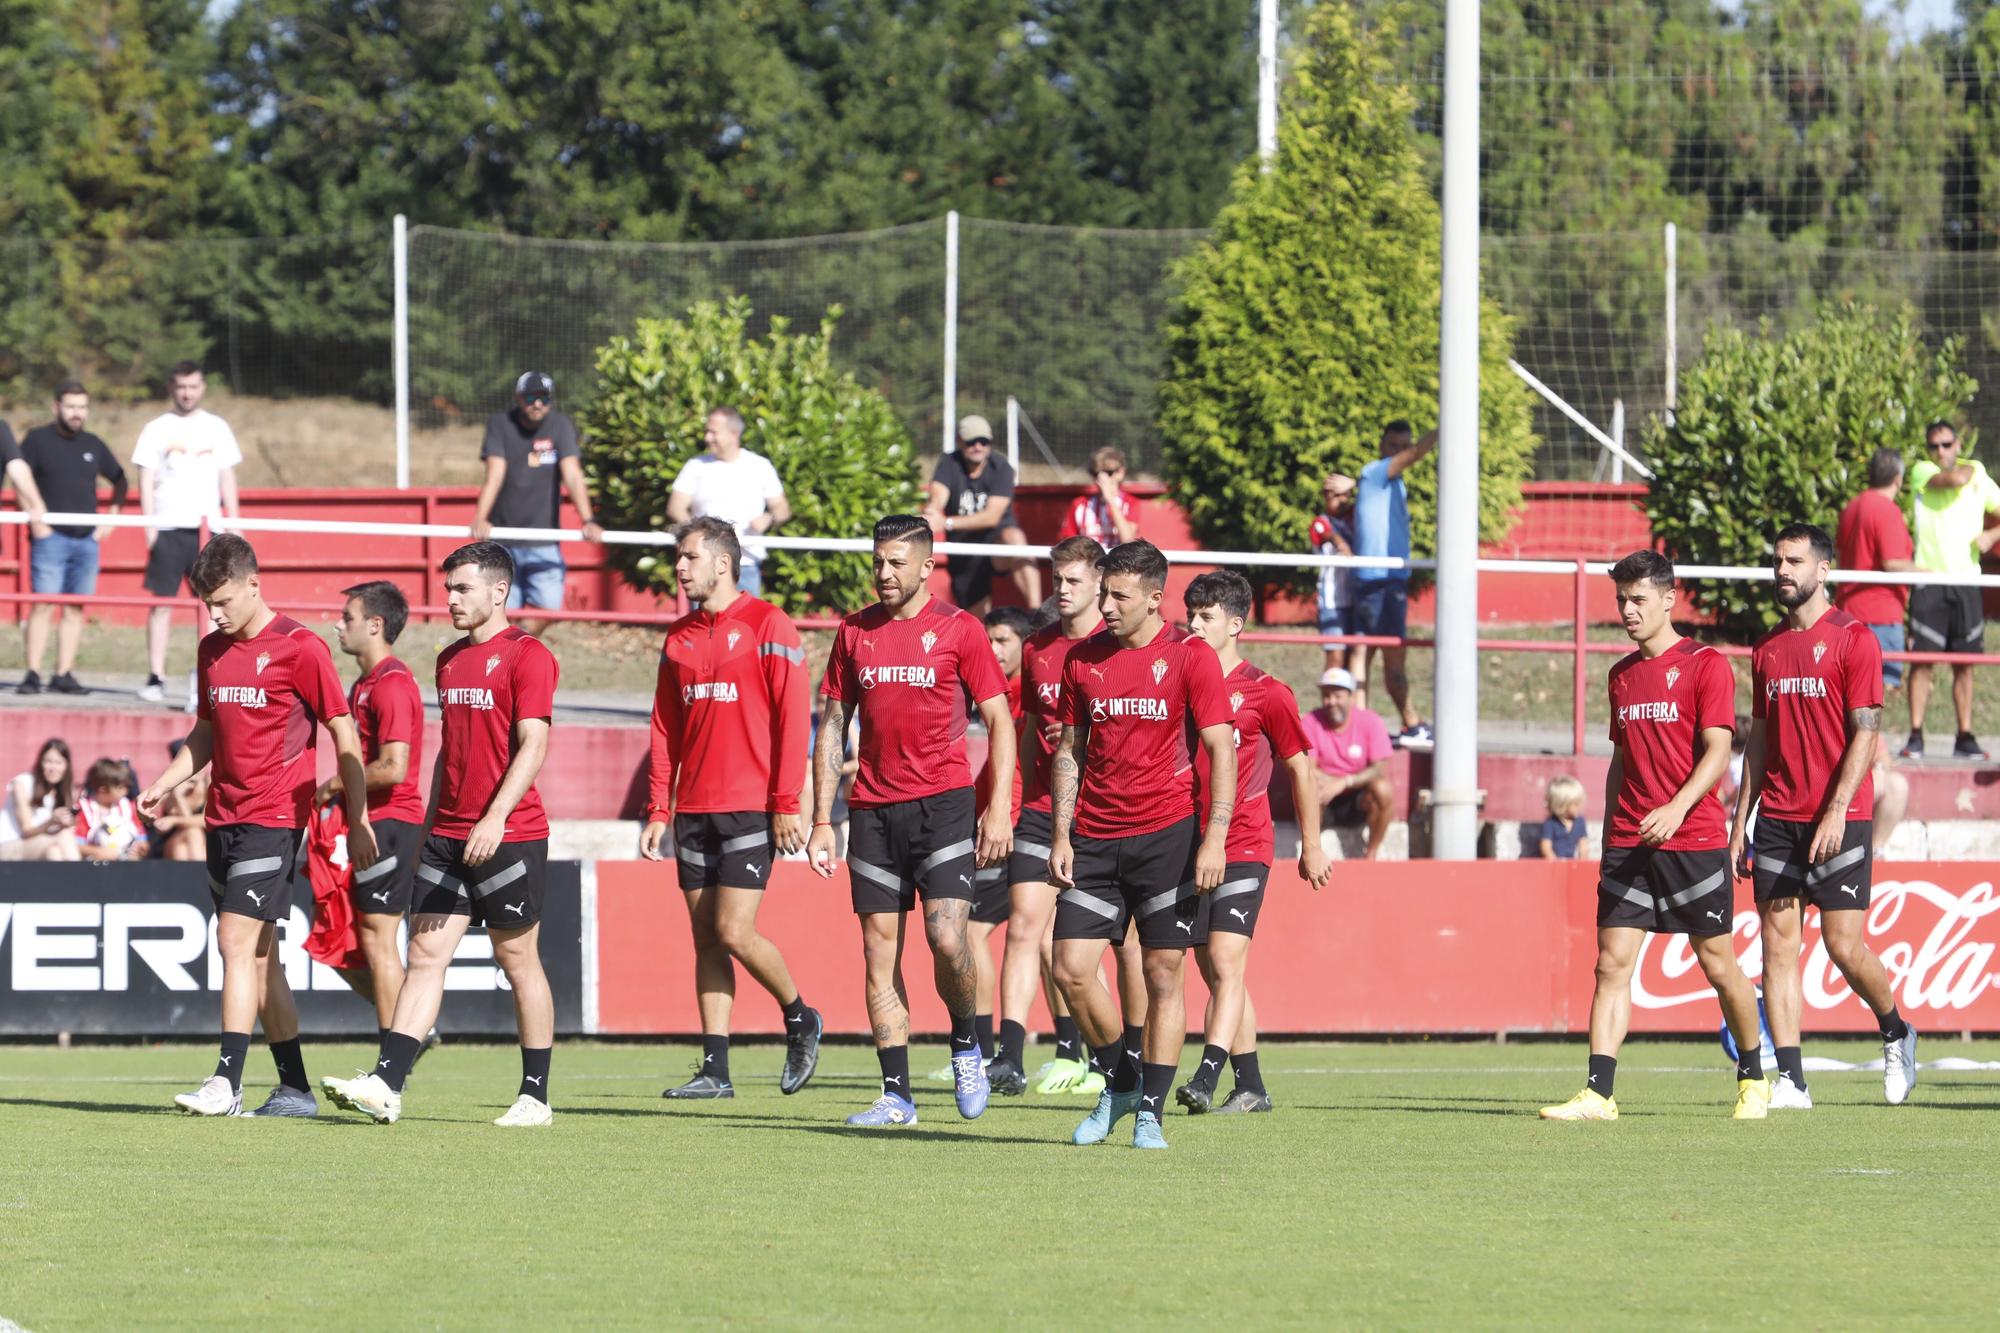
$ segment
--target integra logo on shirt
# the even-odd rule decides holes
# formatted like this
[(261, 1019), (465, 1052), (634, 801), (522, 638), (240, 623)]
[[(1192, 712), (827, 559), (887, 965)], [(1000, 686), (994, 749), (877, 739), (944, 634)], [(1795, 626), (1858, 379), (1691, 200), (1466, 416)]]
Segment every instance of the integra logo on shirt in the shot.
[(1620, 706), (1617, 711), (1620, 725), (1637, 722), (1677, 723), (1681, 718), (1676, 701), (1646, 702)]
[(936, 669), (928, 667), (900, 666), (864, 666), (859, 671), (860, 683), (864, 689), (871, 689), (880, 684), (904, 684), (919, 688), (929, 689), (936, 687)]
[(460, 706), (491, 711), (495, 706), (493, 690), (485, 688), (476, 688), (456, 687), (443, 690), (441, 696), (441, 704), (445, 706)]
[(1785, 696), (1795, 696), (1817, 699), (1830, 698), (1830, 692), (1827, 682), (1820, 677), (1786, 677), (1768, 679), (1766, 686), (1767, 700), (1773, 700)]
[(1169, 720), (1170, 711), (1165, 700), (1149, 697), (1122, 697), (1118, 698), (1095, 698), (1090, 701), (1090, 715), (1093, 722), (1127, 718), (1145, 721), (1165, 722)]
[(264, 690), (258, 687), (224, 686), (209, 686), (208, 697), (211, 708), (218, 704), (233, 704), (248, 708), (261, 709), (267, 706), (267, 698)]
[(1059, 682), (1039, 682), (1037, 686), (1037, 692), (1040, 702), (1047, 707), (1053, 708), (1059, 705), (1061, 690)]
[(737, 685), (733, 682), (722, 681), (690, 684), (683, 684), (682, 691), (684, 704), (700, 701), (706, 701), (736, 703), (739, 697)]

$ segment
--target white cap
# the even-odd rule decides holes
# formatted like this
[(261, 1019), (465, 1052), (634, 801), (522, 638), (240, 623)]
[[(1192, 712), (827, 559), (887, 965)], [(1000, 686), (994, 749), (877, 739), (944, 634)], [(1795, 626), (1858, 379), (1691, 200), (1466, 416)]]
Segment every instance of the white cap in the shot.
[(1335, 667), (1326, 669), (1319, 679), (1320, 688), (1334, 688), (1354, 691), (1357, 683), (1351, 673), (1344, 669)]

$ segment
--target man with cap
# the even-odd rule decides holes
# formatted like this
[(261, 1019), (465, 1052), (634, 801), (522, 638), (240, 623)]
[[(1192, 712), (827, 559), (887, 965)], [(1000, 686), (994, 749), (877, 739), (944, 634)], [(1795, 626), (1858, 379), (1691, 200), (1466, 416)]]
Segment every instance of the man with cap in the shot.
[(1367, 826), (1366, 859), (1377, 859), (1389, 826), (1395, 793), (1385, 767), (1393, 750), (1383, 718), (1355, 702), (1356, 679), (1345, 669), (1329, 668), (1320, 676), (1320, 707), (1304, 715), (1302, 722), (1311, 755), (1319, 771), (1318, 797), (1324, 808), (1323, 823), (1336, 827)]
[[(967, 415), (958, 424), (958, 449), (940, 457), (930, 483), (924, 515), (947, 542), (1026, 544), (1026, 537), (1010, 509), (1016, 481), (1010, 463), (994, 454), (992, 427), (983, 416)], [(1011, 573), (1025, 606), (1038, 608), (1042, 599), (1039, 569), (1032, 559), (1013, 560), (983, 556), (950, 556), (947, 561), (952, 590), (951, 603), (982, 617), (989, 607), (994, 572)]]
[[(482, 449), (485, 475), (476, 503), (471, 530), (473, 541), (486, 541), (493, 527), (558, 528), (562, 489), (567, 491), (582, 522), (583, 536), (593, 542), (603, 537), (581, 466), (578, 431), (570, 417), (553, 407), (555, 383), (549, 374), (533, 370), (522, 373), (514, 384), (514, 407), (488, 417)], [(558, 543), (501, 541), (515, 563), (507, 608), (561, 609), (566, 568)], [(547, 618), (517, 617), (511, 623), (536, 636), (546, 628)]]
[(762, 596), (761, 560), (766, 548), (756, 539), (789, 519), (791, 513), (780, 476), (767, 457), (743, 447), (744, 419), (736, 407), (716, 406), (705, 417), (704, 452), (689, 459), (681, 468), (671, 487), (667, 510), (668, 524), (679, 527), (694, 519), (714, 517), (730, 524), (738, 535), (740, 558), (736, 584), (738, 591)]

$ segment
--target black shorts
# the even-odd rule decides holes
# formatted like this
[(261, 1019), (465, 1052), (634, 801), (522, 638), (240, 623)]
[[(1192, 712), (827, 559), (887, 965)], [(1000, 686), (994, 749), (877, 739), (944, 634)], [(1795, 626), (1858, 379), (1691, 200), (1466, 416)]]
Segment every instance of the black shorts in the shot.
[(975, 889), (970, 919), (975, 922), (991, 925), (1004, 925), (1011, 914), (1011, 888), (1005, 864), (975, 870)]
[(925, 902), (954, 899), (970, 901), (975, 895), (976, 821), (973, 789), (966, 787), (919, 799), (850, 810), (848, 860), (852, 906), (857, 914), (908, 912), (914, 908), (919, 888)]
[(489, 861), (472, 868), (461, 862), (466, 840), (432, 834), (424, 842), (417, 872), (418, 887), (412, 915), (465, 915), (491, 929), (516, 929), (536, 924), (541, 918), (548, 847), (547, 839), (502, 843)]
[(952, 603), (962, 608), (976, 605), (990, 597), (992, 584), (995, 573), (992, 558), (988, 556), (974, 556), (954, 555), (949, 558), (948, 570)]
[(1361, 787), (1352, 787), (1333, 797), (1324, 807), (1322, 822), (1329, 827), (1355, 827), (1367, 824), (1368, 812), (1362, 803), (1365, 788)]
[(725, 887), (761, 890), (767, 887), (774, 859), (769, 814), (759, 811), (676, 815), (673, 826), (679, 886), (684, 890)]
[(1871, 902), (1872, 870), (1872, 820), (1848, 820), (1838, 853), (1816, 866), (1807, 862), (1815, 824), (1758, 816), (1754, 832), (1754, 874), (1755, 900), (1760, 904), (1776, 898), (1800, 897), (1822, 910), (1865, 910)]
[(1006, 869), (1006, 877), (1009, 884), (1046, 884), (1049, 880), (1048, 864), (1052, 849), (1052, 816), (1050, 811), (1022, 810), (1015, 826), (1012, 848)]
[(146, 591), (157, 597), (174, 597), (179, 591), (200, 549), (200, 529), (159, 529), (150, 548), (142, 583)]
[(206, 831), (206, 858), (211, 895), (216, 913), (231, 913), (272, 923), (285, 918), (289, 911), (293, 888), (302, 866), (304, 839), (301, 830), (242, 824), (209, 827)]
[(1192, 816), (1156, 832), (1111, 839), (1073, 837), (1075, 887), (1063, 890), (1058, 899), (1053, 938), (1122, 941), (1129, 922), (1136, 921), (1141, 948), (1167, 949), (1188, 947), (1206, 936), (1207, 896), (1195, 892), (1193, 861), (1198, 842), (1196, 817)]
[(1606, 848), (1600, 867), (1596, 924), (1601, 927), (1628, 927), (1664, 934), (1684, 934), (1695, 938), (1728, 934), (1733, 928), (1733, 881), (1726, 849), (1672, 851), (1640, 846)]
[(1254, 862), (1229, 862), (1225, 868), (1223, 882), (1205, 897), (1204, 919), (1197, 934), (1196, 944), (1205, 943), (1212, 933), (1223, 932), (1253, 936), (1271, 870), (1270, 865)]
[(370, 821), (378, 847), (378, 860), (366, 869), (356, 871), (353, 877), (352, 893), (356, 909), (363, 914), (402, 915), (409, 910), (422, 840), (422, 825), (401, 820)]
[(1914, 650), (1972, 653), (1983, 652), (1983, 610), (1979, 588), (1967, 586), (1920, 585), (1911, 589), (1908, 606), (1911, 635), (1910, 647)]

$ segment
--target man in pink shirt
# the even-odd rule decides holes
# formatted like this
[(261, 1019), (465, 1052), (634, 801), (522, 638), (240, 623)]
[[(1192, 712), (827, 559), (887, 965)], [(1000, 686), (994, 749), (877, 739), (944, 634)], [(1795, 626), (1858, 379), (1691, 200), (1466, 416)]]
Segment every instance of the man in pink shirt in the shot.
[(1377, 859), (1390, 823), (1394, 794), (1385, 766), (1393, 750), (1382, 717), (1367, 708), (1354, 705), (1355, 678), (1343, 668), (1328, 668), (1320, 678), (1321, 705), (1301, 719), (1312, 757), (1319, 771), (1318, 791), (1325, 825), (1352, 827), (1365, 824), (1368, 831), (1365, 858)]

